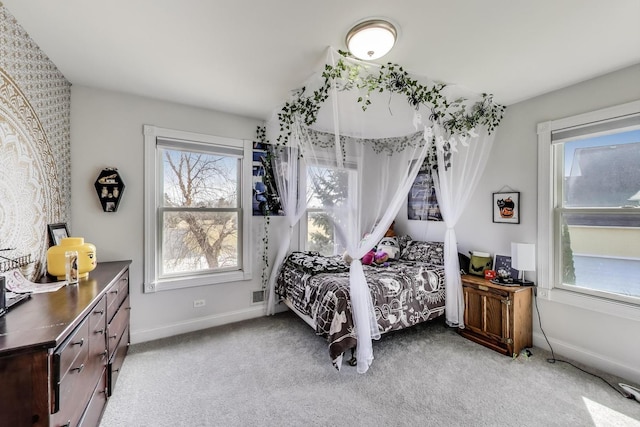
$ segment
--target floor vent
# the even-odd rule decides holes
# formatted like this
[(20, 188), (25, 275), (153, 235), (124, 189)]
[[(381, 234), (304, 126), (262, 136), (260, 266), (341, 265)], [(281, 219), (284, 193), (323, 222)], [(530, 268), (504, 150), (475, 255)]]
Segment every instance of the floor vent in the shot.
[(265, 298), (265, 294), (264, 290), (259, 290), (261, 291), (253, 291), (252, 294), (252, 302), (253, 304), (257, 303), (264, 302)]

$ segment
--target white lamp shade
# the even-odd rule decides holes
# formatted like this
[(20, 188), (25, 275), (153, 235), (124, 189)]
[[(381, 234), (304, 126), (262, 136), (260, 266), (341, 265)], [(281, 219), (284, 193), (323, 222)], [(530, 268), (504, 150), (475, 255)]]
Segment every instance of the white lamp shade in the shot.
[(536, 264), (535, 263), (535, 244), (523, 243), (511, 243), (511, 248), (512, 268), (521, 271), (535, 271)]
[(396, 39), (396, 32), (395, 27), (386, 21), (376, 20), (370, 20), (357, 25), (351, 30), (347, 36), (346, 42), (349, 52), (357, 58), (365, 60), (373, 60), (381, 57), (388, 53), (394, 46)]

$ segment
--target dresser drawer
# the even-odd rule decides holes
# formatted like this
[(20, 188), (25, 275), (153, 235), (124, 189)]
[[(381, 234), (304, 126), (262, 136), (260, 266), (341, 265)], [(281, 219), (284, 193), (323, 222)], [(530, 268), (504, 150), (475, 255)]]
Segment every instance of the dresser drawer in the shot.
[(106, 328), (106, 297), (102, 296), (81, 323), (66, 341), (58, 347), (53, 356), (53, 397), (52, 420), (54, 425), (64, 425), (70, 422), (72, 426), (77, 424), (84, 409), (81, 403), (87, 401), (101, 375), (105, 375), (107, 363), (107, 356), (105, 336)]
[(102, 374), (102, 375), (92, 395), (88, 405), (79, 423), (80, 426), (94, 427), (99, 425), (99, 421), (105, 408), (107, 402), (106, 369)]
[(107, 324), (106, 319), (107, 316), (106, 311), (106, 296), (102, 296), (102, 297), (93, 309), (89, 317), (89, 322), (90, 355), (98, 355), (105, 352), (106, 348), (106, 328)]
[(58, 347), (54, 353), (53, 361), (54, 367), (54, 371), (58, 384), (63, 380), (67, 373), (74, 369), (80, 369), (79, 366), (83, 364), (87, 358), (89, 343), (89, 322), (86, 320), (81, 323), (66, 341)]
[(106, 296), (103, 296), (92, 312), (89, 316), (90, 325), (89, 330), (90, 334), (89, 339), (89, 354), (86, 368), (91, 372), (91, 383), (95, 384), (101, 375), (104, 375), (108, 360), (108, 354), (106, 340)]
[(122, 305), (111, 322), (109, 324), (107, 328), (107, 344), (109, 361), (113, 356), (115, 350), (123, 335), (125, 330), (129, 325), (130, 316), (129, 303), (130, 299), (128, 297)]
[(86, 390), (84, 386), (91, 381), (93, 376), (89, 366), (89, 322), (85, 319), (72, 335), (54, 354), (54, 369), (53, 374), (56, 379), (53, 384), (53, 404), (52, 417), (53, 425), (64, 425), (70, 422), (72, 426), (77, 424), (83, 412), (84, 408), (81, 402), (86, 398)]
[(94, 334), (102, 330), (103, 334), (106, 326), (106, 295), (103, 295), (98, 302), (94, 307), (89, 315), (90, 329)]
[(129, 347), (129, 329), (128, 324), (115, 350), (115, 352), (109, 364), (108, 373), (108, 384), (109, 396), (111, 396), (115, 387), (115, 385)]
[(107, 301), (107, 322), (111, 322), (111, 321), (122, 303), (127, 297), (129, 293), (128, 284), (128, 272), (123, 273), (106, 293)]

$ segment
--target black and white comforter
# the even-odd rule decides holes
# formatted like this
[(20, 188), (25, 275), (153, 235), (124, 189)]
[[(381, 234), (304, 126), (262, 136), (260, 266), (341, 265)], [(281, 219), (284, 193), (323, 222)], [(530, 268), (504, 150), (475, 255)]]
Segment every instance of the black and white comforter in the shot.
[[(340, 370), (343, 354), (347, 349), (355, 348), (357, 341), (352, 318), (349, 291), (349, 266), (339, 257), (324, 257), (308, 252), (293, 252), (285, 261), (280, 270), (276, 285), (276, 291), (279, 296), (287, 299), (297, 310), (313, 319), (317, 334), (328, 339), (330, 356), (335, 367)], [(402, 329), (437, 317), (444, 313), (445, 288), (443, 267), (418, 261), (401, 260), (391, 262), (388, 267), (378, 266), (362, 266), (368, 283), (380, 333)]]

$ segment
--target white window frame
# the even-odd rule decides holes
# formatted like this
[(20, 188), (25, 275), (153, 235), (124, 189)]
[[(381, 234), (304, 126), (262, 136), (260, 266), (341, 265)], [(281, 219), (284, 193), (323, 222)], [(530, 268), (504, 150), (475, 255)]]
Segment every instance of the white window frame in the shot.
[[(230, 138), (163, 128), (151, 125), (143, 125), (144, 143), (144, 232), (145, 236), (144, 249), (144, 293), (247, 280), (252, 279), (252, 261), (250, 231), (252, 213), (251, 204), (251, 191), (246, 188), (251, 185), (253, 141)], [(191, 144), (195, 147), (202, 144), (242, 149), (240, 181), (239, 185), (240, 220), (238, 227), (240, 251), (239, 270), (212, 272), (204, 274), (173, 275), (169, 278), (161, 277), (160, 229), (161, 223), (158, 218), (160, 204), (162, 200), (160, 180), (162, 179), (160, 165), (161, 159), (157, 145), (157, 138), (165, 140), (175, 140), (182, 147)], [(162, 148), (167, 148), (166, 143)]]
[(539, 123), (537, 127), (538, 141), (538, 232), (537, 265), (538, 289), (537, 296), (541, 298), (619, 317), (635, 320), (640, 320), (640, 304), (633, 301), (615, 300), (608, 297), (603, 293), (576, 288), (569, 288), (561, 284), (559, 267), (560, 251), (558, 243), (560, 239), (556, 237), (554, 214), (557, 203), (555, 199), (558, 192), (555, 186), (557, 182), (562, 182), (554, 176), (556, 169), (554, 162), (554, 150), (552, 144), (552, 133), (565, 129), (591, 125), (596, 122), (601, 122), (631, 115), (640, 114), (640, 100), (628, 103), (558, 120)]

